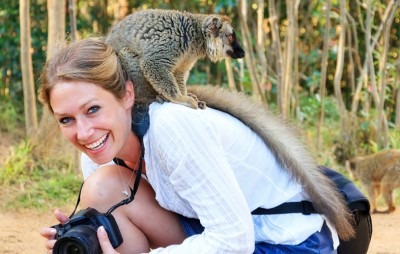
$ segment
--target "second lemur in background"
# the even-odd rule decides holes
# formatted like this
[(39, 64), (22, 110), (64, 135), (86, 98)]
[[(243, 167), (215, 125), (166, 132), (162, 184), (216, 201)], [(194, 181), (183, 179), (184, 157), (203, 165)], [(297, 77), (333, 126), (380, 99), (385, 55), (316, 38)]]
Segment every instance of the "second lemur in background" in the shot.
[[(389, 149), (370, 155), (356, 157), (346, 161), (346, 169), (353, 180), (360, 180), (361, 183), (366, 192), (371, 203), (371, 211), (374, 213), (390, 213), (395, 211), (395, 203), (393, 197), (394, 191), (396, 188), (400, 188), (400, 149)], [(377, 211), (377, 199), (381, 193), (388, 207), (387, 211)]]
[(238, 42), (229, 17), (215, 14), (195, 14), (170, 10), (158, 10), (150, 9), (136, 12), (127, 16), (113, 27), (106, 37), (105, 42), (113, 47), (118, 54), (124, 67), (128, 73), (129, 79), (135, 83), (136, 103), (149, 103), (158, 98), (164, 100), (185, 105), (192, 108), (205, 108), (204, 102), (199, 102), (195, 95), (187, 93), (186, 83), (191, 69), (198, 59), (208, 57), (214, 62), (229, 57), (236, 59), (244, 57), (245, 53)]

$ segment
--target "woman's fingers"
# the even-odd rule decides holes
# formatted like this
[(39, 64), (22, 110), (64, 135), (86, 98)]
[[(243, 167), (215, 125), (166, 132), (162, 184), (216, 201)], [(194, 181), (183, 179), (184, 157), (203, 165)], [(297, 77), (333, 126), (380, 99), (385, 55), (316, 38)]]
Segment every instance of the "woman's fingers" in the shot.
[(117, 254), (119, 253), (115, 251), (110, 242), (106, 231), (105, 230), (103, 226), (100, 226), (98, 229), (97, 233), (100, 245), (103, 252), (103, 254)]
[(54, 213), (57, 220), (62, 224), (66, 223), (69, 219), (70, 218), (59, 210), (57, 208)]

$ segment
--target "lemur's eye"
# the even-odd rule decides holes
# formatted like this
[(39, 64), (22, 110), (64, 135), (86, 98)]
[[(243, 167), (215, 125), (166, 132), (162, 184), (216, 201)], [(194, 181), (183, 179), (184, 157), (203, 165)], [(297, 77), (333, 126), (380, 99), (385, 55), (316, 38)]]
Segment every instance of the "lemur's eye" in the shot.
[(233, 43), (234, 39), (233, 35), (231, 34), (230, 33), (227, 37), (229, 44)]

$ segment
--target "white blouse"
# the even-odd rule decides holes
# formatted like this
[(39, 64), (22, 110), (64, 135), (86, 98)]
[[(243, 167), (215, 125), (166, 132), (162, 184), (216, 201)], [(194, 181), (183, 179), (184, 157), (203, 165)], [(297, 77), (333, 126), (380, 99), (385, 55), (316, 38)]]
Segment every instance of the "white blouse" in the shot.
[[(292, 180), (288, 173), (282, 169), (267, 146), (257, 135), (241, 122), (228, 114), (209, 108), (202, 110), (195, 110), (181, 105), (170, 103), (151, 103), (150, 108), (150, 127), (144, 138), (146, 169), (147, 177), (156, 194), (157, 201), (164, 208), (190, 218), (198, 218), (206, 229), (202, 234), (189, 237), (181, 244), (153, 250), (151, 253), (190, 253), (194, 251), (198, 253), (252, 253), (254, 249), (254, 242), (263, 241), (275, 244), (300, 244), (312, 234), (321, 230), (324, 220), (319, 214), (304, 215), (300, 214), (262, 215), (252, 216), (251, 211), (259, 207), (271, 208), (285, 202), (307, 200), (307, 196), (300, 185)], [(82, 170), (85, 178), (99, 166), (92, 162), (83, 154), (82, 159)], [(334, 237), (337, 243), (337, 233), (333, 230)]]

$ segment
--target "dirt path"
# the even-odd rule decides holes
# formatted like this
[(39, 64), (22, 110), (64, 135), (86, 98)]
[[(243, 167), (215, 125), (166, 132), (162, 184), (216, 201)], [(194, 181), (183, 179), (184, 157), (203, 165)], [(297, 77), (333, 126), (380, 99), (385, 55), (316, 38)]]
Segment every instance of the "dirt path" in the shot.
[[(0, 211), (0, 254), (41, 254), (45, 253), (44, 243), (44, 239), (40, 236), (38, 232), (40, 228), (57, 223), (52, 215), (52, 211), (41, 213), (26, 210), (17, 212), (5, 211)], [(400, 254), (400, 207), (395, 213), (388, 215), (383, 214), (373, 215), (373, 236), (368, 254)]]

